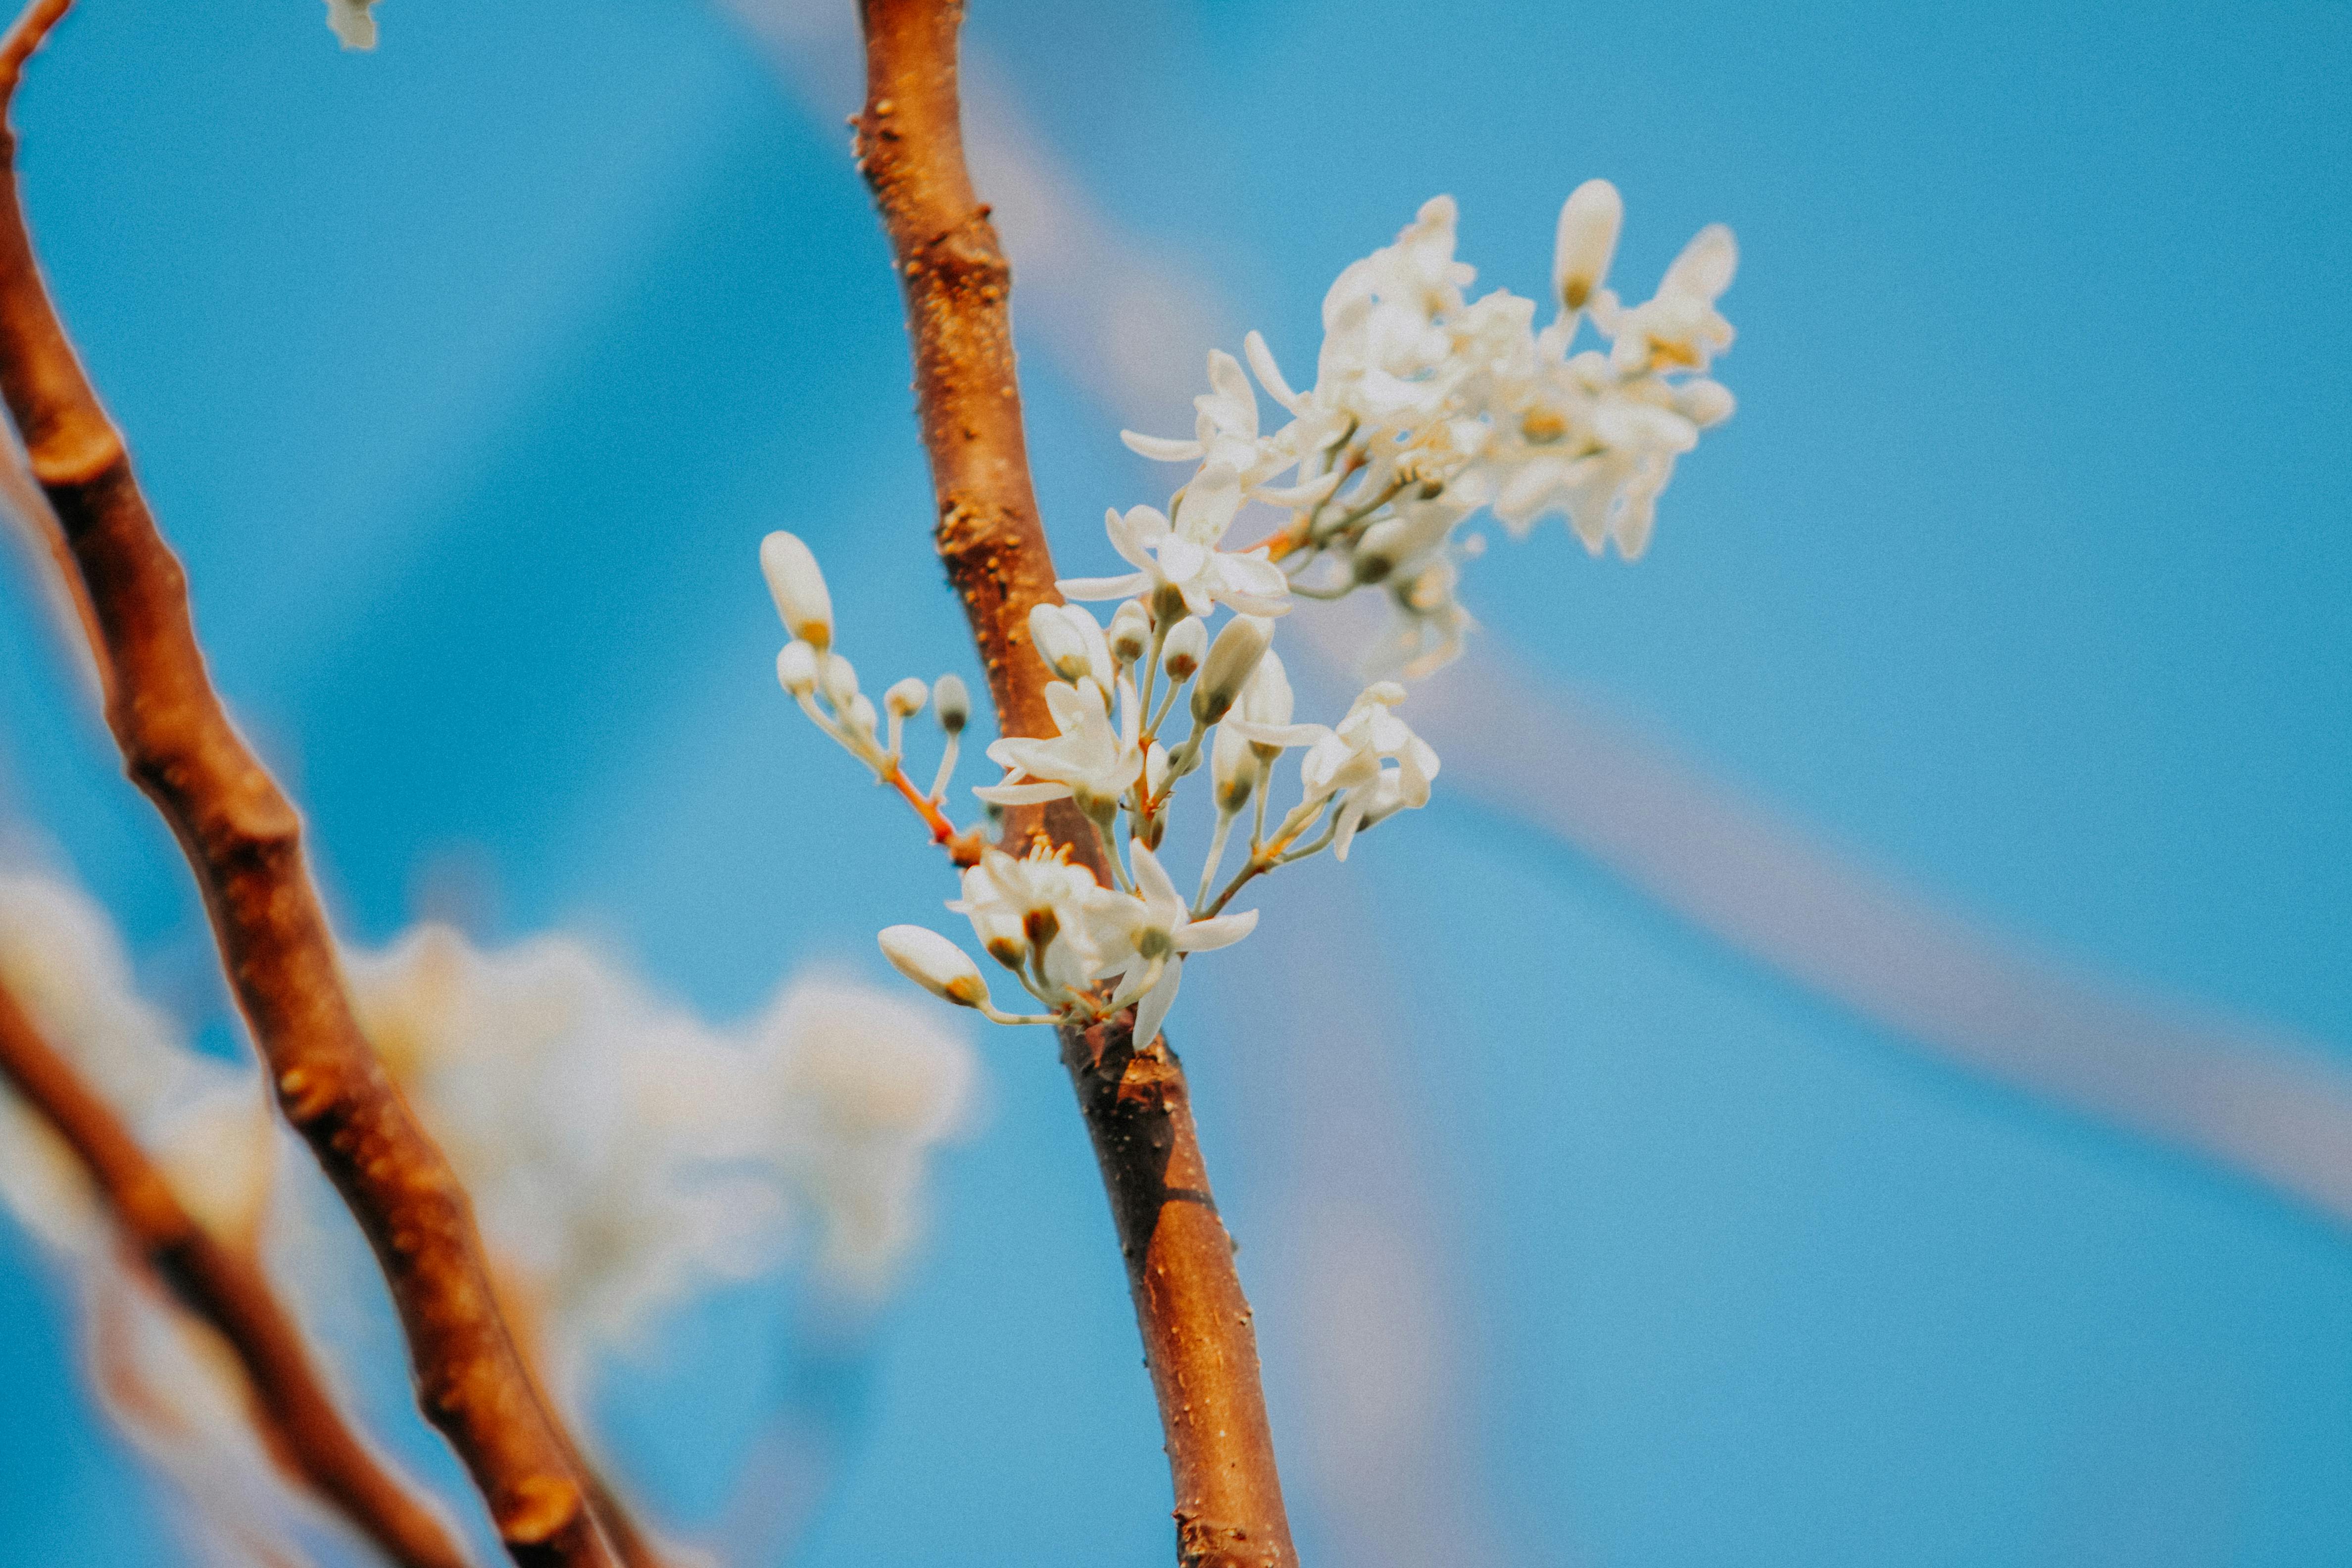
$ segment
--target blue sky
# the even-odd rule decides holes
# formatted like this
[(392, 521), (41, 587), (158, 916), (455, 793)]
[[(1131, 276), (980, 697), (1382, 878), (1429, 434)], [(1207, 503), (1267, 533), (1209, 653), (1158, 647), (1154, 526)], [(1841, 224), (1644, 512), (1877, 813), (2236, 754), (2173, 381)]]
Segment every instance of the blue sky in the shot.
[[(1105, 6), (977, 6), (971, 31), (1100, 208), (1205, 280), (1302, 370), (1329, 277), (1446, 190), (1484, 283), (1538, 289), (1560, 197), (1595, 174), (1626, 193), (1621, 287), (1643, 288), (1702, 222), (1739, 231), (1734, 418), (1684, 464), (1642, 563), (1593, 563), (1557, 531), (1488, 553), (1465, 591), (1495, 638), (1699, 765), (1962, 913), (2147, 993), (2221, 1006), (2352, 1054), (2352, 464), (2349, 14), (2341, 6), (1414, 6), (1392, 1)], [(919, 542), (929, 508), (887, 258), (829, 105), (801, 105), (723, 14), (688, 0), (525, 0), (484, 11), (389, 0), (376, 56), (342, 56), (307, 3), (203, 15), (88, 0), (36, 64), (16, 110), (31, 221), (62, 306), (190, 569), (217, 679), (306, 805), (332, 903), (355, 939), (386, 940), (452, 866), (489, 889), (488, 933), (587, 929), (713, 1016), (740, 1015), (804, 962), (875, 966), (868, 934), (947, 896), (934, 862), (776, 695), (756, 539), (790, 525), (826, 560), (846, 635), (893, 673), (970, 668), (957, 615)], [(1940, 1068), (1720, 948), (1560, 846), (1444, 796), (1266, 900), (1266, 923), (1360, 919), (1325, 984), (1386, 987), (1360, 1062), (1416, 1159), (1412, 1197), (1438, 1242), (1475, 1500), (1509, 1561), (1543, 1564), (2313, 1564), (2352, 1561), (2352, 1241), (2254, 1189)], [(930, 1248), (866, 1352), (824, 1386), (855, 1437), (803, 1561), (1069, 1564), (1164, 1560), (1166, 1480), (1101, 1198), (1047, 1043), (1009, 1033), (986, 1039), (989, 1116), (945, 1166)], [(1179, 1016), (1223, 1198), (1259, 1307), (1303, 1542), (1318, 1562), (1356, 1554), (1309, 1361), (1312, 1163), (1345, 1160), (1284, 1064), (1306, 1030), (1355, 1028), (1246, 949), (1195, 976)], [(160, 996), (216, 1022), (199, 913), (161, 828), (116, 773), (11, 562), (1, 594), (0, 809), (36, 830), (122, 921)], [(75, 1393), (60, 1291), (16, 1232), (0, 1238), (0, 1564), (172, 1562), (163, 1512)], [(687, 1524), (719, 1504), (713, 1473), (808, 1347), (747, 1296), (615, 1377), (610, 1425), (625, 1465)], [(1047, 522), (1073, 571), (1106, 569), (1100, 508), (1162, 499), (1070, 368), (1030, 342), (1024, 379)]]

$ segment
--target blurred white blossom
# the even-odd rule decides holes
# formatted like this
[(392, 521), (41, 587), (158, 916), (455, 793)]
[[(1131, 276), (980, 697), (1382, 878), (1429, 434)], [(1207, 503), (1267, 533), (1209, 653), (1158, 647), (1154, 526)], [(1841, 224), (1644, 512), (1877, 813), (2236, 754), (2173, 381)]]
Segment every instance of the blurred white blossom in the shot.
[(328, 22), (344, 49), (360, 51), (373, 50), (378, 41), (377, 24), (371, 12), (374, 0), (327, 0)]
[(751, 1024), (721, 1031), (654, 998), (641, 984), (577, 941), (545, 936), (499, 952), (481, 952), (447, 927), (423, 926), (382, 953), (350, 955), (351, 988), (365, 1030), (467, 1185), (504, 1290), (562, 1391), (574, 1396), (589, 1360), (623, 1342), (698, 1284), (749, 1276), (771, 1265), (797, 1230), (812, 1232), (817, 1264), (847, 1289), (879, 1289), (913, 1241), (927, 1162), (966, 1103), (972, 1068), (964, 1043), (915, 1006), (845, 981), (804, 980), (786, 986)]

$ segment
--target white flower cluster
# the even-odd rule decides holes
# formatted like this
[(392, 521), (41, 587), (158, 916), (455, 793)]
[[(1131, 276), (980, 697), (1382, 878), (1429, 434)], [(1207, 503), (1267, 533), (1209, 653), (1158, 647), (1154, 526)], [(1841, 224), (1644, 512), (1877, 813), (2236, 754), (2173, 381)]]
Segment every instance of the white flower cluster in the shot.
[[(1626, 560), (1643, 553), (1675, 459), (1734, 408), (1730, 393), (1704, 374), (1734, 336), (1715, 303), (1732, 280), (1738, 251), (1727, 227), (1703, 228), (1668, 268), (1654, 299), (1630, 308), (1604, 285), (1622, 221), (1622, 199), (1610, 183), (1594, 179), (1577, 189), (1561, 210), (1553, 269), (1553, 319), (1538, 331), (1536, 302), (1499, 290), (1467, 300), (1475, 270), (1455, 259), (1455, 205), (1447, 196), (1431, 200), (1392, 244), (1346, 268), (1325, 298), (1317, 384), (1294, 393), (1259, 333), (1244, 341), (1250, 368), (1289, 420), (1262, 432), (1257, 397), (1239, 361), (1215, 351), (1190, 441), (1124, 434), (1128, 446), (1147, 458), (1200, 465), (1178, 499), (1174, 523), (1144, 508), (1111, 523), (1111, 542), (1138, 571), (1125, 577), (1064, 584), (1073, 598), (1109, 597), (1174, 583), (1197, 612), (1213, 596), (1251, 613), (1274, 614), (1286, 593), (1336, 599), (1361, 586), (1383, 586), (1403, 622), (1387, 660), (1413, 679), (1454, 658), (1472, 623), (1454, 597), (1461, 525), (1485, 506), (1517, 537), (1556, 510), (1595, 554), (1612, 539)], [(1223, 548), (1223, 531), (1249, 500), (1288, 510), (1288, 526), (1239, 552)], [(1571, 352), (1588, 318), (1608, 347)]]
[[(1331, 847), (1344, 860), (1356, 834), (1401, 810), (1426, 804), (1439, 760), (1391, 710), (1405, 692), (1391, 682), (1373, 685), (1336, 728), (1292, 722), (1293, 694), (1264, 616), (1231, 615), (1214, 637), (1182, 591), (1161, 583), (1122, 605), (1108, 629), (1079, 605), (1038, 605), (1029, 617), (1030, 637), (1055, 679), (1044, 693), (1059, 733), (1051, 739), (1004, 737), (987, 749), (1005, 776), (974, 794), (999, 808), (1072, 799), (1093, 826), (1114, 885), (1040, 843), (1020, 856), (994, 847), (972, 851), (953, 910), (969, 918), (983, 946), (1047, 1011), (1020, 1016), (999, 1011), (976, 964), (949, 939), (919, 926), (893, 926), (880, 934), (883, 952), (898, 969), (940, 995), (1003, 1023), (1089, 1022), (1136, 1005), (1138, 1038), (1150, 1039), (1174, 1000), (1187, 955), (1227, 945), (1253, 930), (1257, 914), (1222, 912), (1250, 879)], [(965, 711), (961, 684), (951, 678), (956, 707), (941, 713), (950, 749), (929, 795), (918, 796), (900, 766), (900, 727), (882, 744), (837, 652), (821, 574), (803, 543), (789, 534), (771, 534), (761, 552), (785, 626), (797, 635), (779, 658), (780, 679), (825, 731), (912, 801), (941, 843), (968, 844), (940, 811)], [(1158, 857), (1175, 785), (1205, 764), (1212, 773), (1217, 827), (1194, 895), (1188, 900)], [(1275, 763), (1290, 748), (1303, 748), (1300, 801), (1269, 829), (1266, 806)], [(1234, 824), (1255, 801), (1248, 859), (1221, 890), (1212, 892)], [(1188, 686), (1189, 732), (1172, 744), (1160, 738)], [(1220, 577), (1199, 608), (1212, 612), (1231, 585)], [(827, 714), (814, 705), (827, 679), (835, 685)]]
[[(0, 1087), (0, 1203), (40, 1239), (71, 1279), (93, 1390), (116, 1426), (179, 1490), (193, 1510), (184, 1521), (213, 1561), (305, 1562), (299, 1540), (319, 1510), (274, 1459), (249, 1420), (252, 1390), (215, 1334), (197, 1324), (117, 1236), (78, 1161), (41, 1118)], [(0, 978), (42, 1035), (141, 1136), (177, 1196), (214, 1234), (253, 1245), (271, 1210), (278, 1142), (257, 1075), (193, 1051), (170, 1019), (137, 994), (129, 963), (107, 917), (79, 890), (37, 874), (0, 873)]]
[(348, 955), (351, 988), (364, 1030), (467, 1187), (515, 1328), (542, 1354), (560, 1393), (572, 1401), (592, 1353), (615, 1345), (697, 1282), (743, 1277), (763, 1268), (796, 1222), (815, 1229), (819, 1262), (835, 1283), (865, 1292), (883, 1285), (914, 1237), (928, 1158), (961, 1119), (973, 1070), (968, 1046), (918, 1010), (870, 988), (824, 980), (796, 981), (741, 1031), (719, 1032), (651, 998), (636, 983), (574, 940), (543, 937), (497, 953), (479, 952), (446, 927), (423, 926), (382, 953)]
[[(1105, 528), (1130, 572), (1057, 584), (1069, 601), (1120, 600), (1107, 626), (1079, 603), (1036, 605), (1027, 630), (1055, 679), (1044, 693), (1057, 735), (999, 739), (986, 753), (1008, 772), (974, 794), (999, 808), (1070, 799), (1092, 824), (1114, 886), (1039, 842), (1024, 853), (970, 848), (941, 811), (967, 705), (961, 683), (939, 683), (949, 750), (929, 795), (918, 795), (900, 765), (903, 721), (924, 704), (920, 680), (891, 687), (887, 742), (846, 660), (834, 650), (830, 598), (813, 554), (791, 533), (770, 534), (760, 555), (791, 642), (778, 658), (781, 682), (821, 728), (916, 805), (939, 842), (963, 848), (962, 898), (949, 905), (1045, 1011), (1016, 1016), (998, 1010), (976, 963), (945, 936), (915, 925), (891, 926), (879, 940), (892, 964), (939, 995), (1004, 1023), (1088, 1023), (1134, 1005), (1136, 1039), (1151, 1039), (1176, 995), (1185, 958), (1247, 935), (1257, 916), (1223, 912), (1251, 879), (1329, 847), (1343, 860), (1359, 832), (1428, 800), (1439, 759), (1394, 711), (1406, 692), (1388, 679), (1366, 688), (1337, 727), (1293, 723), (1291, 688), (1270, 640), (1297, 596), (1328, 599), (1380, 584), (1404, 616), (1387, 661), (1414, 678), (1456, 655), (1471, 621), (1454, 598), (1461, 525), (1484, 506), (1517, 534), (1556, 510), (1596, 553), (1612, 538), (1626, 559), (1642, 552), (1675, 458), (1731, 411), (1731, 395), (1703, 374), (1733, 334), (1715, 307), (1737, 259), (1728, 230), (1707, 227), (1675, 259), (1653, 300), (1629, 308), (1603, 285), (1622, 216), (1616, 189), (1595, 180), (1577, 190), (1562, 210), (1554, 268), (1555, 319), (1538, 331), (1535, 302), (1500, 291), (1467, 300), (1474, 270), (1455, 260), (1454, 204), (1438, 197), (1389, 246), (1347, 268), (1327, 295), (1317, 383), (1294, 392), (1259, 334), (1244, 340), (1251, 370), (1289, 418), (1266, 431), (1250, 375), (1232, 355), (1213, 352), (1192, 440), (1124, 435), (1142, 456), (1198, 465), (1168, 507), (1109, 511)], [(1206, 763), (1216, 821), (1196, 892), (1188, 900), (1160, 859), (1172, 789)], [(1291, 748), (1303, 748), (1298, 803), (1267, 826), (1273, 766)], [(1287, 523), (1251, 546), (1229, 548), (1226, 535), (1251, 503), (1286, 510)], [(1247, 859), (1222, 889), (1216, 879), (1236, 821), (1255, 803)], [(1190, 728), (1180, 741), (1167, 725), (1188, 684)], [(1570, 352), (1588, 317), (1610, 346)]]

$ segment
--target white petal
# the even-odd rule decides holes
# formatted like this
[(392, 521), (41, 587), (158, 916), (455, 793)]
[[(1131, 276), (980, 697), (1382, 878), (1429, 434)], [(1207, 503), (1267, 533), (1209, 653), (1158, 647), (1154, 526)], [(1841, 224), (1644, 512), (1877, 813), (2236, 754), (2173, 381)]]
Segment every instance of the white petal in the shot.
[(1679, 294), (1695, 297), (1710, 304), (1728, 288), (1736, 271), (1738, 253), (1734, 233), (1724, 224), (1712, 224), (1699, 231), (1670, 266), (1660, 285), (1659, 295)]
[(1197, 461), (1203, 454), (1199, 441), (1153, 437), (1122, 429), (1121, 440), (1131, 450), (1150, 460), (1169, 462)]
[(1131, 842), (1129, 855), (1130, 868), (1139, 891), (1155, 918), (1181, 920), (1186, 905), (1175, 884), (1155, 855), (1139, 840)]
[(1335, 470), (1315, 479), (1289, 487), (1257, 486), (1252, 491), (1252, 498), (1269, 505), (1283, 507), (1312, 507), (1328, 497), (1346, 477), (1344, 473)]
[(1301, 400), (1286, 383), (1270, 349), (1262, 334), (1253, 330), (1244, 338), (1244, 351), (1251, 367), (1270, 395), (1286, 407), (1295, 412)]
[(1181, 534), (1174, 534), (1160, 542), (1159, 548), (1159, 563), (1161, 573), (1171, 581), (1184, 584), (1196, 577), (1208, 562), (1209, 552), (1205, 545)]
[(1353, 838), (1363, 817), (1367, 803), (1359, 793), (1353, 794), (1340, 805), (1333, 849), (1336, 860), (1343, 861), (1347, 858)]
[(985, 802), (1006, 806), (1016, 806), (1044, 804), (1069, 796), (1073, 791), (1066, 784), (1039, 782), (972, 787), (973, 795)]
[(1179, 949), (1185, 952), (1211, 951), (1227, 946), (1249, 935), (1258, 922), (1259, 911), (1251, 910), (1192, 922), (1175, 934)]
[(1213, 464), (1202, 468), (1184, 490), (1174, 525), (1184, 537), (1210, 545), (1221, 540), (1242, 503), (1242, 493), (1236, 471), (1224, 464)]
[(1056, 588), (1066, 599), (1091, 602), (1127, 598), (1146, 591), (1150, 584), (1148, 574), (1138, 573), (1123, 576), (1062, 580), (1055, 582)]
[(1176, 997), (1181, 982), (1182, 964), (1180, 960), (1166, 964), (1159, 979), (1143, 996), (1139, 1005), (1133, 1036), (1139, 1048), (1146, 1048), (1157, 1035)]
[(1224, 433), (1254, 439), (1258, 431), (1258, 412), (1255, 393), (1238, 361), (1223, 350), (1211, 350), (1208, 358), (1208, 375), (1215, 393), (1212, 403)]
[(1224, 722), (1244, 739), (1256, 743), (1286, 748), (1314, 745), (1333, 735), (1328, 727), (1318, 724), (1300, 724), (1282, 725), (1256, 723), (1231, 716)]
[(1281, 569), (1264, 557), (1244, 552), (1221, 552), (1216, 557), (1216, 567), (1223, 583), (1232, 590), (1277, 601), (1286, 597), (1289, 591), (1288, 580)]

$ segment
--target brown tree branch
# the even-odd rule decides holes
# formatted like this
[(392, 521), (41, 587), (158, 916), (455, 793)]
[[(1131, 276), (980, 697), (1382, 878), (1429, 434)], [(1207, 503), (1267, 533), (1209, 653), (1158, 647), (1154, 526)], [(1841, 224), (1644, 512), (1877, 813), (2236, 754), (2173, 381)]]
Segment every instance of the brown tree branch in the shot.
[(435, 1507), (384, 1466), (339, 1412), (294, 1321), (247, 1250), (224, 1243), (197, 1223), (173, 1194), (161, 1172), (111, 1110), (35, 1026), (11, 992), (0, 985), (0, 1076), (59, 1135), (92, 1181), (100, 1203), (126, 1239), (190, 1311), (224, 1338), (249, 1382), (255, 1423), (271, 1451), (402, 1568), (467, 1568), (468, 1561)]
[[(518, 1563), (607, 1565), (613, 1562), (551, 1417), (540, 1403), (496, 1309), (469, 1203), (449, 1166), (393, 1085), (352, 1018), (329, 926), (303, 858), (299, 815), (235, 730), (210, 683), (191, 621), (184, 571), (158, 531), (131, 471), (126, 447), (87, 380), (41, 280), (18, 199), (13, 132), (0, 125), (0, 387), (94, 614), (107, 689), (106, 716), (131, 773), (177, 836), (204, 893), (227, 974), (288, 1121), (303, 1135), (370, 1239), (404, 1326), (424, 1413), (447, 1437), (482, 1491), (501, 1537)], [(0, 44), (0, 116), (4, 116), (24, 63), (71, 0), (37, 0)]]
[[(892, 244), (912, 336), (918, 406), (937, 495), (937, 546), (969, 617), (1005, 734), (1053, 733), (1042, 694), (1049, 676), (1029, 640), (1026, 616), (1034, 604), (1060, 602), (1028, 471), (1009, 320), (1009, 269), (963, 162), (957, 72), (958, 0), (862, 0), (869, 96), (856, 123), (858, 157)], [(1233, 1246), (1212, 1200), (1181, 1065), (1161, 1038), (1137, 1051), (1128, 1020), (1063, 1033), (1063, 1049), (1110, 1199), (1164, 1430), (1174, 1490), (1180, 1561), (1188, 1568), (1286, 1568), (1295, 1563), (1264, 1402), (1252, 1320), (1234, 1267)], [(1046, 809), (1042, 830), (1108, 880), (1092, 830), (1066, 801)]]

